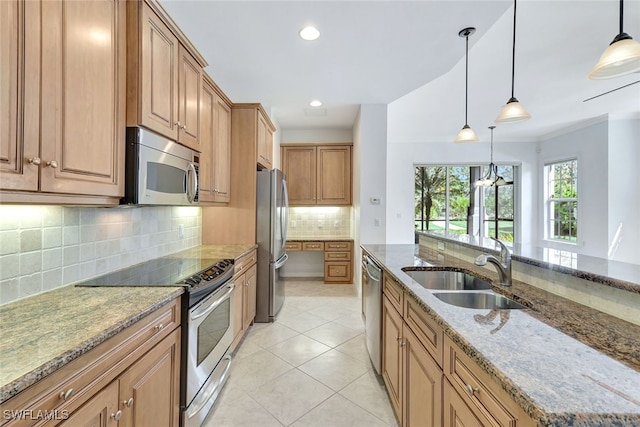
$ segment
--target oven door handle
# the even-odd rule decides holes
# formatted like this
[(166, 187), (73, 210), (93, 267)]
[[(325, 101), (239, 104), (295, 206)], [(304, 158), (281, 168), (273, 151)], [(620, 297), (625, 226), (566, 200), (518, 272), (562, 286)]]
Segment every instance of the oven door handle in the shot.
[(230, 368), (231, 366), (232, 359), (231, 355), (226, 355), (220, 363), (227, 361), (227, 365), (222, 375), (209, 387), (201, 398), (199, 403), (194, 402), (193, 407), (189, 407), (186, 414), (188, 419), (192, 418), (194, 416), (204, 408), (211, 399), (213, 395), (220, 392), (219, 388), (220, 384), (224, 384)]
[(209, 305), (200, 307), (191, 313), (190, 318), (191, 320), (195, 320), (199, 318), (207, 315), (220, 305), (233, 291), (235, 287), (235, 283), (231, 283), (228, 287), (228, 290), (219, 298)]

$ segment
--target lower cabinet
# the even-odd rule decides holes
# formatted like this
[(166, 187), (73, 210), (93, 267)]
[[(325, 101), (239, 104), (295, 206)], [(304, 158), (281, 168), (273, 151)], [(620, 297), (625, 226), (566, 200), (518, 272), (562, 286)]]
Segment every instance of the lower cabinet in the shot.
[(235, 286), (233, 297), (233, 313), (232, 317), (233, 321), (234, 340), (231, 347), (233, 352), (238, 345), (246, 331), (253, 322), (256, 314), (257, 269), (257, 252), (254, 250), (246, 254), (235, 260), (235, 274), (233, 279)]
[[(0, 422), (3, 427), (42, 425), (71, 427), (86, 426), (99, 426), (138, 427), (157, 426), (178, 427), (180, 415), (180, 303), (176, 300), (168, 304), (51, 374), (47, 376), (2, 404), (3, 414), (22, 414), (11, 419), (5, 416)], [(46, 414), (46, 419), (35, 420), (36, 414)]]
[(287, 241), (284, 249), (288, 252), (300, 251), (315, 252), (324, 252), (324, 283), (347, 284), (353, 283), (353, 241), (349, 240), (342, 240), (338, 241)]
[(444, 335), (443, 330), (412, 296), (405, 292), (401, 285), (386, 271), (383, 276), (382, 339), (382, 374), (393, 409), (401, 427), (500, 427), (532, 427), (537, 425), (526, 413), (502, 388), (448, 337)]

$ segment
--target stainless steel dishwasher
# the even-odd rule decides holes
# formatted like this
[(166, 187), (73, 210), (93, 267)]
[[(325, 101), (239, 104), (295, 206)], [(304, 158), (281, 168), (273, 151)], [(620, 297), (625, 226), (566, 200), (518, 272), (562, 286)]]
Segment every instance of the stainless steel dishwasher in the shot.
[(366, 271), (366, 284), (364, 285), (365, 299), (365, 320), (366, 342), (368, 352), (373, 365), (378, 374), (381, 374), (381, 348), (382, 330), (381, 326), (382, 306), (382, 270), (368, 255), (364, 255), (364, 267)]

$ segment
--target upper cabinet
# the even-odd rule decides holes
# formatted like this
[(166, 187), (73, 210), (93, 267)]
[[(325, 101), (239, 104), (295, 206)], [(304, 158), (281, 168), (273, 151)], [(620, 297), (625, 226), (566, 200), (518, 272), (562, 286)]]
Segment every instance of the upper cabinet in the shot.
[(0, 2), (0, 29), (3, 42), (0, 48), (3, 71), (0, 78), (3, 89), (0, 99), (2, 112), (0, 130), (0, 169), (2, 190), (26, 191), (30, 193), (2, 192), (2, 202), (35, 202), (117, 204), (119, 197), (123, 196), (126, 80), (126, 17), (125, 2), (114, 0), (100, 0), (89, 2), (46, 1), (36, 2), (10, 0)]
[(202, 68), (207, 64), (158, 4), (154, 2), (132, 1), (127, 2), (129, 36), (127, 46), (127, 59), (129, 63), (127, 81), (127, 126), (143, 126), (193, 149), (202, 150), (199, 143), (200, 119), (199, 107), (201, 94)]
[(273, 133), (275, 129), (261, 108), (258, 115), (257, 132), (257, 163), (267, 169), (272, 169), (273, 145)]
[(287, 178), (289, 201), (290, 206), (330, 205), (332, 206), (351, 205), (352, 199), (352, 177), (351, 166), (352, 162), (351, 145), (318, 145), (306, 144), (288, 145), (282, 144), (281, 149), (281, 161), (283, 170)]
[(231, 110), (230, 103), (212, 80), (207, 77), (203, 79), (200, 112), (200, 144), (202, 148), (199, 173), (200, 181), (199, 198), (200, 202), (213, 202), (228, 203), (230, 199), (231, 137)]

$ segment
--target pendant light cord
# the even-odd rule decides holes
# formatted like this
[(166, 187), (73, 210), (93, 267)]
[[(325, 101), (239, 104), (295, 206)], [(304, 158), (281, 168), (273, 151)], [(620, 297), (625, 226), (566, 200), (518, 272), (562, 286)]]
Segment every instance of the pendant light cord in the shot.
[(620, 19), (619, 26), (619, 34), (622, 34), (623, 32), (623, 0), (620, 0), (620, 6), (619, 21)]
[(465, 59), (465, 125), (468, 125), (468, 117), (467, 119), (468, 111), (468, 39), (469, 35), (468, 33), (465, 37), (466, 42)]
[(512, 55), (512, 73), (511, 96), (512, 100), (514, 97), (514, 87), (515, 65), (515, 56), (516, 34), (516, 6), (517, 0), (514, 0), (514, 4), (513, 27), (513, 32)]

